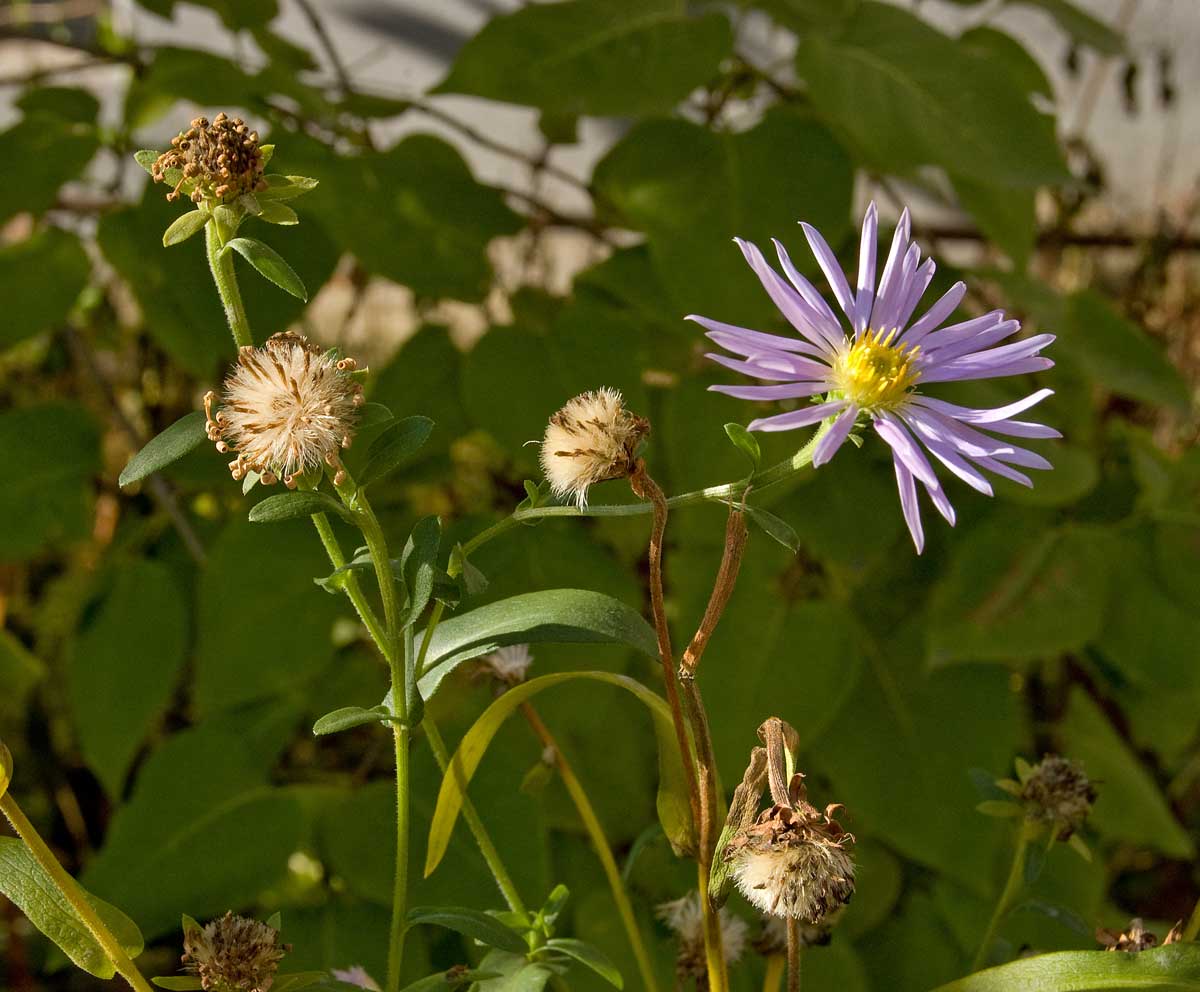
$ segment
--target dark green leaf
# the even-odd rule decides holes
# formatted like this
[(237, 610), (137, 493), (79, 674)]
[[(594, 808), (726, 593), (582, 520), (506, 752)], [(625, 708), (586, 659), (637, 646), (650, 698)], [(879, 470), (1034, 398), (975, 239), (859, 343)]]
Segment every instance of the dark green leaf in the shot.
[(478, 987), (479, 992), (542, 992), (549, 980), (554, 976), (554, 972), (545, 964), (528, 961), (525, 955), (519, 955), (493, 948), (480, 963), (480, 970), (494, 973), (498, 976), (481, 982)]
[(46, 665), (26, 649), (10, 631), (0, 629), (0, 684), (6, 687), (5, 695), (0, 700), (0, 739), (2, 739), (4, 726), (7, 721), (23, 720), (27, 714), (25, 707), (28, 694), (47, 674)]
[(550, 938), (545, 945), (553, 950), (565, 954), (588, 967), (618, 989), (623, 989), (623, 978), (609, 958), (593, 945), (580, 940), (568, 938)]
[(441, 526), (438, 516), (428, 516), (418, 521), (408, 539), (401, 557), (401, 571), (409, 597), (408, 613), (402, 624), (406, 625), (416, 622), (433, 596), (436, 571), (436, 564), (441, 538)]
[(1040, 95), (1053, 100), (1053, 89), (1040, 64), (1028, 50), (1012, 36), (994, 28), (979, 26), (960, 35), (959, 43), (976, 56), (995, 60), (1002, 64), (1026, 93)]
[(798, 553), (800, 546), (800, 539), (795, 530), (784, 520), (772, 513), (760, 507), (747, 504), (745, 508), (746, 515), (766, 533), (773, 539), (794, 554)]
[(319, 736), (338, 733), (368, 724), (387, 722), (394, 719), (388, 707), (381, 705), (368, 709), (356, 706), (345, 707), (329, 712), (317, 720), (313, 727), (312, 733)]
[(307, 292), (300, 278), (287, 262), (272, 249), (263, 243), (254, 239), (238, 237), (231, 240), (225, 245), (223, 250), (234, 250), (244, 257), (262, 276), (295, 297), (304, 301), (308, 299)]
[(416, 907), (407, 912), (406, 926), (432, 925), (454, 930), (490, 946), (516, 953), (524, 953), (528, 948), (523, 938), (494, 917), (480, 911), (462, 907)]
[(979, 182), (972, 177), (954, 176), (951, 180), (962, 207), (975, 221), (985, 236), (1006, 253), (1018, 271), (1023, 271), (1033, 250), (1037, 231), (1034, 190), (991, 185)]
[(195, 209), (183, 214), (170, 224), (163, 234), (162, 241), (164, 247), (169, 247), (183, 242), (201, 232), (212, 218), (212, 214), (200, 209)]
[(26, 91), (15, 102), (17, 107), (27, 116), (40, 113), (48, 114), (74, 124), (93, 125), (97, 119), (100, 107), (99, 102), (93, 94), (83, 89), (68, 87), (38, 85)]
[(263, 202), (257, 215), (260, 220), (277, 225), (290, 226), (299, 224), (299, 218), (295, 210), (285, 204), (274, 200)]
[(430, 975), (418, 980), (403, 988), (400, 992), (447, 992), (465, 985), (484, 981), (490, 978), (497, 977), (497, 973), (493, 972), (456, 968)]
[(26, 239), (0, 248), (0, 296), (8, 312), (17, 316), (0, 324), (0, 348), (4, 348), (64, 322), (87, 283), (90, 264), (77, 236), (56, 228), (47, 228)]
[(119, 477), (119, 485), (124, 487), (139, 481), (171, 464), (204, 442), (206, 438), (205, 415), (198, 410), (187, 414), (153, 438), (131, 458)]
[[(54, 942), (81, 969), (98, 978), (111, 979), (115, 974), (115, 967), (55, 883), (19, 839), (0, 836), (0, 892), (15, 904), (34, 926)], [(116, 908), (86, 892), (85, 897), (130, 957), (137, 957), (143, 950), (143, 940), (136, 924)]]
[(761, 452), (758, 441), (741, 423), (726, 423), (724, 429), (730, 440), (737, 448), (745, 454), (750, 461), (753, 471), (757, 471), (761, 462)]
[(649, 657), (657, 658), (657, 643), (653, 630), (639, 612), (612, 597), (586, 590), (572, 589), (553, 589), (517, 595), (442, 621), (433, 633), (420, 680), (420, 690), (426, 699), (431, 698), (444, 678), (460, 664), (502, 646), (520, 643), (618, 643), (632, 647)]
[(95, 128), (91, 123), (79, 124), (51, 113), (39, 112), (27, 116), (14, 126), (0, 134), (0, 176), (20, 177), (20, 181), (9, 181), (0, 185), (0, 226), (17, 213), (28, 212), (39, 216), (54, 205), (59, 189), (65, 182), (77, 178), (94, 155), (98, 145)]
[(386, 428), (375, 439), (369, 447), (366, 466), (358, 480), (359, 485), (364, 487), (392, 472), (403, 464), (421, 448), (433, 430), (434, 422), (425, 416), (411, 416), (397, 420)]
[(1137, 989), (1182, 992), (1200, 989), (1200, 944), (1181, 943), (1135, 953), (1116, 953), (1104, 951), (1072, 951), (1037, 955), (977, 973), (939, 987), (935, 992), (1116, 992), (1123, 989)]
[(322, 492), (315, 490), (296, 490), (271, 496), (261, 501), (251, 508), (248, 518), (253, 523), (272, 523), (312, 516), (319, 513), (332, 513), (348, 521), (352, 520), (351, 514), (341, 502)]
[(568, 0), (562, 3), (529, 6), (494, 18), (460, 50), (450, 73), (434, 92), (461, 93), (534, 106), (555, 114), (572, 116), (641, 115), (668, 110), (694, 89), (715, 76), (721, 59), (729, 53), (732, 38), (728, 19), (718, 12), (691, 16), (677, 0)]

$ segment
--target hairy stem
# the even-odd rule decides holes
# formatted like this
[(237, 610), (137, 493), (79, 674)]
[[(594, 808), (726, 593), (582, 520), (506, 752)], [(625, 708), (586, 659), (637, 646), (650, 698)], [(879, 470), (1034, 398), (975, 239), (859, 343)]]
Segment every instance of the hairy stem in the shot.
[(233, 232), (227, 232), (216, 216), (205, 226), (206, 251), (209, 265), (237, 348), (255, 345), (237, 281), (232, 254), (223, 251), (225, 244)]
[(799, 936), (799, 921), (794, 917), (788, 916), (787, 921), (787, 992), (800, 992), (801, 982), (801, 948)]
[(1022, 821), (1017, 833), (1013, 858), (1005, 885), (994, 909), (983, 937), (972, 963), (971, 972), (980, 971), (985, 964), (1002, 922), (1024, 886), (1024, 868), (1026, 852), (1031, 838), (1027, 825)]
[(151, 987), (116, 938), (100, 918), (76, 881), (65, 870), (22, 811), (12, 793), (5, 793), (0, 799), (0, 809), (37, 862), (47, 874), (113, 965), (117, 973), (137, 992), (152, 992)]
[(530, 702), (521, 704), (522, 713), (543, 745), (551, 751), (556, 768), (582, 820), (607, 879), (623, 925), (631, 945), (645, 988), (649, 992), (658, 992), (651, 960), (644, 943), (618, 867), (592, 804), (557, 742)]

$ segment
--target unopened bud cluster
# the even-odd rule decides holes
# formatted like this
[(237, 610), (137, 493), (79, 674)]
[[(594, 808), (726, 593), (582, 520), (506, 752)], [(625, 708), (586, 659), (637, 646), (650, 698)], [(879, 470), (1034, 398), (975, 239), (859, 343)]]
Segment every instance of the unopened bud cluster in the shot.
[(1025, 806), (1027, 819), (1050, 824), (1057, 840), (1064, 841), (1083, 825), (1096, 798), (1096, 790), (1079, 763), (1056, 755), (1046, 755), (1041, 762), (1034, 766), (1021, 785), (1020, 797)]
[(358, 409), (363, 401), (362, 387), (352, 376), (357, 364), (351, 358), (338, 359), (296, 332), (284, 332), (270, 337), (262, 348), (242, 347), (236, 365), (224, 382), (220, 409), (214, 412), (215, 392), (205, 395), (206, 433), (220, 452), (235, 452), (237, 456), (228, 466), (234, 479), (242, 479), (250, 470), (259, 474), (261, 483), (269, 485), (281, 479), (290, 488), (295, 488), (299, 475), (326, 465), (333, 469), (335, 485), (346, 479), (340, 460), (340, 450), (351, 445)]
[[(264, 190), (268, 186), (263, 178), (264, 156), (259, 144), (259, 135), (239, 118), (230, 118), (222, 111), (211, 122), (205, 117), (194, 118), (190, 127), (172, 139), (170, 149), (160, 155), (150, 169), (155, 182), (174, 183), (174, 187), (167, 195), (167, 200), (176, 201), (185, 186), (191, 189), (190, 198), (195, 203), (206, 201), (226, 202), (244, 193)], [(178, 176), (168, 176), (170, 170), (178, 170)]]
[(230, 912), (202, 927), (189, 927), (185, 930), (183, 962), (187, 970), (198, 977), (204, 992), (270, 992), (280, 960), (291, 948), (280, 942), (278, 930), (256, 920), (234, 915)]

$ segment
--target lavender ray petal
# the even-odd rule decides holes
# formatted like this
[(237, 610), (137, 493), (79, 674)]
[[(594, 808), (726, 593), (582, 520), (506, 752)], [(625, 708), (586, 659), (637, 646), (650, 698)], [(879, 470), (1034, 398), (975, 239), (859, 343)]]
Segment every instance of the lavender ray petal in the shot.
[(1000, 322), (993, 327), (975, 333), (968, 338), (964, 337), (956, 341), (945, 340), (931, 344), (931, 338), (926, 338), (926, 345), (922, 349), (922, 355), (929, 366), (949, 363), (957, 358), (983, 353), (992, 346), (1017, 332), (1020, 328), (1019, 322), (1014, 320)]
[(930, 431), (935, 432), (939, 438), (953, 446), (956, 451), (970, 458), (999, 455), (1013, 451), (1013, 447), (1006, 442), (993, 438), (958, 421), (940, 414), (933, 410), (926, 408), (921, 419), (923, 426)]
[(924, 536), (913, 476), (903, 464), (898, 456), (894, 454), (894, 465), (902, 512), (918, 554), (922, 553), (924, 545)]
[(895, 230), (889, 253), (876, 295), (875, 302), (869, 324), (873, 327), (879, 328), (879, 312), (887, 300), (891, 285), (899, 273), (899, 267), (902, 263), (903, 254), (907, 249), (909, 239), (910, 221), (909, 213), (906, 207)]
[(1033, 357), (1027, 359), (995, 365), (986, 362), (960, 365), (952, 363), (929, 372), (922, 372), (921, 378), (922, 382), (956, 381), (1005, 377), (1042, 371), (1052, 368), (1055, 361), (1042, 357)]
[(979, 465), (998, 475), (1020, 484), (1028, 488), (1033, 488), (1033, 481), (1026, 475), (990, 457), (979, 457), (975, 459)]
[(956, 452), (952, 444), (942, 439), (934, 429), (930, 429), (924, 422), (919, 411), (911, 409), (898, 414), (913, 429), (929, 452), (957, 477), (971, 487), (987, 496), (994, 495), (993, 488), (986, 478), (965, 459)]
[(809, 426), (822, 420), (845, 407), (846, 400), (836, 400), (769, 417), (756, 419), (748, 425), (748, 429), (767, 432), (789, 430)]
[(839, 304), (849, 320), (854, 321), (854, 299), (846, 279), (834, 254), (819, 231), (805, 222), (800, 223), (812, 251), (832, 289)]
[(977, 409), (950, 403), (934, 397), (920, 396), (913, 397), (912, 402), (932, 409), (947, 416), (969, 423), (986, 424), (1007, 419), (1031, 408), (1055, 393), (1053, 389), (1043, 388), (1019, 400), (1001, 407)]
[[(684, 319), (698, 323), (705, 328), (711, 338), (725, 347), (729, 347), (726, 341), (738, 340), (759, 347), (785, 351), (793, 351), (816, 356), (824, 356), (827, 352), (805, 341), (757, 331), (730, 324), (693, 314), (689, 314)], [(716, 334), (722, 335), (721, 339), (712, 336)]]
[(772, 401), (803, 398), (823, 392), (830, 387), (824, 382), (795, 382), (777, 386), (747, 386), (718, 384), (709, 386), (708, 390), (740, 399), (756, 401)]
[(893, 450), (913, 475), (928, 485), (937, 485), (936, 475), (928, 461), (911, 435), (892, 414), (882, 413), (876, 416), (873, 425), (877, 433)]
[(920, 300), (928, 288), (936, 271), (936, 263), (931, 259), (927, 259), (925, 263), (918, 269), (912, 282), (907, 296), (894, 319), (894, 323), (897, 328), (903, 329), (907, 324)]
[(854, 425), (858, 414), (858, 408), (854, 403), (850, 403), (817, 445), (814, 451), (812, 462), (813, 468), (818, 468), (832, 459), (845, 441)]
[(886, 290), (881, 289), (872, 318), (872, 324), (877, 331), (885, 331), (894, 329), (898, 326), (897, 316), (904, 300), (907, 298), (916, 275), (918, 261), (920, 257), (920, 246), (911, 242), (904, 255), (898, 273), (892, 280)]
[(789, 369), (784, 370), (781, 366), (770, 367), (760, 362), (744, 361), (717, 353), (706, 353), (705, 357), (731, 370), (756, 378), (768, 381), (791, 382), (804, 378)]
[(869, 205), (865, 214), (860, 239), (857, 290), (855, 297), (854, 315), (852, 319), (855, 336), (861, 335), (868, 325), (874, 301), (877, 243), (877, 209), (873, 200)]
[(1047, 459), (1040, 455), (1027, 449), (1014, 447), (1009, 451), (998, 453), (994, 456), (996, 460), (1026, 468), (1041, 470), (1050, 470), (1054, 467)]
[(772, 238), (781, 266), (788, 279), (812, 309), (827, 321), (822, 330), (828, 335), (832, 335), (832, 340), (839, 341), (845, 339), (845, 334), (833, 311), (813, 285), (799, 272), (782, 243), (776, 239)]
[(960, 361), (965, 364), (986, 361), (997, 362), (1024, 358), (1037, 354), (1055, 340), (1055, 334), (1042, 334), (996, 347), (984, 347), (983, 343), (991, 333), (998, 333), (1003, 329), (1018, 322), (1009, 321), (998, 325), (994, 331), (978, 335), (975, 340), (963, 343), (971, 350), (964, 354), (947, 355), (943, 358), (944, 350), (938, 350), (930, 359), (935, 363)]
[(951, 315), (965, 295), (966, 287), (964, 281), (957, 282), (924, 313), (903, 335), (902, 340), (907, 344), (916, 344), (929, 333), (937, 329), (942, 322)]
[(776, 306), (793, 327), (823, 351), (829, 352), (833, 343), (820, 329), (821, 321), (799, 294), (774, 271), (756, 246), (742, 239), (734, 239)]

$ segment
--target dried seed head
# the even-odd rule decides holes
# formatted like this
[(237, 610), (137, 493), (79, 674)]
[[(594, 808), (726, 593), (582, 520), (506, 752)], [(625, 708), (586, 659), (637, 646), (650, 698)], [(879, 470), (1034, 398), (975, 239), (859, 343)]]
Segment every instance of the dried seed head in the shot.
[[(1117, 932), (1103, 927), (1096, 930), (1096, 939), (1106, 950), (1113, 951), (1135, 952), (1150, 949), (1158, 944), (1158, 937), (1152, 932), (1145, 929), (1141, 918), (1133, 918), (1125, 932)], [(1182, 921), (1179, 921), (1168, 933), (1162, 944), (1167, 945), (1182, 941)]]
[(1055, 832), (1056, 840), (1066, 841), (1086, 820), (1097, 793), (1079, 763), (1054, 755), (1046, 755), (1041, 762), (1032, 768), (1021, 789), (1020, 796), (1025, 805), (1027, 819), (1049, 824)]
[(190, 127), (172, 139), (171, 148), (159, 156), (150, 168), (154, 181), (175, 185), (166, 198), (175, 201), (186, 184), (193, 202), (227, 202), (244, 193), (265, 190), (263, 154), (259, 146), (258, 133), (249, 129), (240, 118), (231, 118), (220, 112), (212, 122), (202, 117), (192, 120)]
[(334, 978), (344, 983), (376, 992), (380, 992), (380, 986), (366, 971), (361, 965), (356, 965), (346, 969), (334, 969), (330, 972)]
[(486, 670), (497, 680), (508, 685), (515, 685), (523, 682), (534, 659), (527, 644), (517, 644), (501, 647), (479, 658)]
[(236, 366), (224, 381), (221, 410), (212, 412), (213, 392), (205, 396), (208, 436), (221, 452), (232, 451), (238, 455), (229, 466), (234, 479), (242, 479), (249, 470), (259, 473), (264, 484), (271, 484), (281, 478), (292, 488), (297, 475), (327, 465), (335, 471), (335, 484), (344, 478), (339, 452), (350, 445), (363, 396), (361, 385), (352, 378), (353, 364), (338, 360), (295, 332), (283, 332), (270, 337), (262, 348), (242, 347)]
[[(695, 980), (700, 991), (707, 987), (707, 969), (705, 953), (703, 913), (698, 893), (694, 891), (684, 897), (658, 905), (656, 913), (677, 938), (676, 973), (682, 984)], [(737, 963), (743, 953), (747, 942), (748, 924), (722, 907), (718, 916), (727, 964)]]
[(626, 410), (619, 391), (607, 387), (577, 395), (550, 418), (541, 447), (541, 465), (555, 495), (561, 498), (572, 498), (580, 508), (586, 506), (588, 488), (595, 483), (628, 476), (635, 470), (637, 448), (650, 429), (648, 421)]
[(234, 915), (230, 912), (202, 927), (185, 929), (183, 962), (187, 970), (199, 977), (204, 992), (267, 992), (272, 986), (279, 962), (291, 948), (279, 942), (279, 933), (273, 928), (256, 920)]
[(735, 883), (746, 899), (767, 916), (791, 917), (815, 926), (819, 924), (832, 912), (849, 901), (854, 891), (854, 863), (845, 848), (855, 840), (830, 815), (839, 807), (831, 805), (822, 813), (808, 803), (802, 775), (795, 775), (790, 784), (791, 802), (775, 805), (760, 814), (755, 822), (731, 840), (722, 857), (731, 864)]

